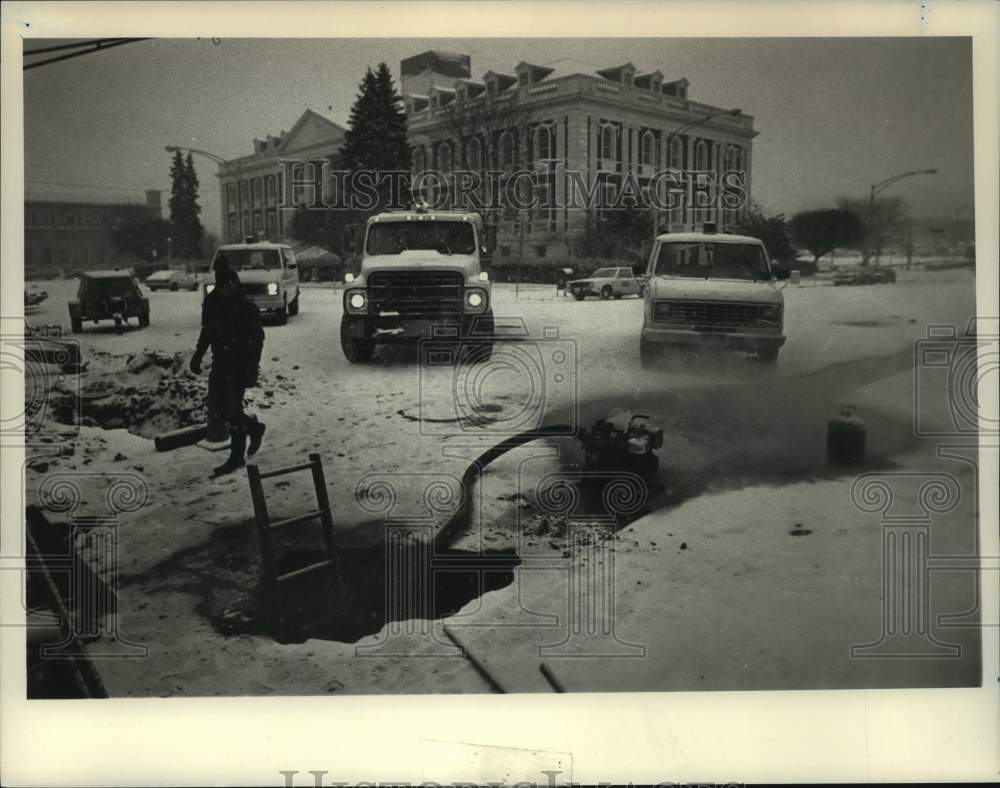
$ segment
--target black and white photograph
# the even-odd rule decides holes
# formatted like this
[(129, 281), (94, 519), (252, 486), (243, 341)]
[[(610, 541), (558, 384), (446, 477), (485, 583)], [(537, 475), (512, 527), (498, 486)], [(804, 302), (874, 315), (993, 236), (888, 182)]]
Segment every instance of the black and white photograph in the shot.
[[(105, 700), (406, 696), (642, 694), (661, 699), (769, 692), (777, 702), (803, 691), (996, 690), (996, 483), (998, 346), (996, 286), (996, 174), (977, 161), (983, 112), (973, 95), (997, 73), (976, 71), (982, 40), (964, 34), (672, 35), (670, 25), (642, 27), (628, 38), (521, 28), (519, 36), (492, 33), (485, 7), (478, 31), (344, 35), (332, 24), (280, 35), (200, 26), (197, 35), (106, 36), (23, 27), (29, 10), (4, 4), (5, 27), (21, 24), (21, 109), (3, 120), (18, 125), (23, 159), (4, 198), (3, 428), (4, 523), (5, 626), (24, 638), (18, 679), (28, 706), (69, 699), (83, 711)], [(326, 785), (311, 763), (260, 777), (284, 785)], [(557, 18), (573, 4), (539, 3)]]

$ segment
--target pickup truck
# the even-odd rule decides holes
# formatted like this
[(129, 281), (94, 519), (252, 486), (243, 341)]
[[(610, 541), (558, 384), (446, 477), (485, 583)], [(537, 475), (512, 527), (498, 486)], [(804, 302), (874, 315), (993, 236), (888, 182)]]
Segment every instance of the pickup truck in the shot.
[(576, 300), (581, 301), (590, 296), (597, 296), (605, 300), (613, 298), (618, 299), (626, 295), (634, 295), (641, 298), (645, 292), (646, 282), (645, 277), (636, 277), (631, 267), (610, 267), (596, 270), (589, 278), (569, 281), (566, 287)]

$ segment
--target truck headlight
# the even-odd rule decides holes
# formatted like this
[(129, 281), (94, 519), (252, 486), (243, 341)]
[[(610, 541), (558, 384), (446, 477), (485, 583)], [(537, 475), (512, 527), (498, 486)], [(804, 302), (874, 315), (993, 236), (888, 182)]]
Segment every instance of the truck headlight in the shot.
[(485, 291), (480, 289), (471, 289), (466, 292), (465, 300), (467, 306), (470, 310), (477, 311), (485, 310), (487, 303), (487, 295)]
[(272, 282), (267, 284), (267, 294), (270, 296), (274, 296), (278, 295), (279, 287), (277, 283)]
[(672, 309), (672, 303), (660, 301), (654, 304), (653, 315), (654, 320), (667, 320), (671, 317)]
[(351, 308), (359, 311), (364, 309), (366, 305), (366, 298), (364, 293), (358, 291), (351, 294), (349, 301)]
[(211, 284), (207, 284), (205, 288), (206, 294), (209, 294), (213, 292), (215, 288), (215, 284), (213, 283), (209, 283)]
[(760, 317), (762, 321), (769, 323), (777, 324), (780, 316), (780, 311), (779, 306), (771, 305), (761, 307), (760, 312)]

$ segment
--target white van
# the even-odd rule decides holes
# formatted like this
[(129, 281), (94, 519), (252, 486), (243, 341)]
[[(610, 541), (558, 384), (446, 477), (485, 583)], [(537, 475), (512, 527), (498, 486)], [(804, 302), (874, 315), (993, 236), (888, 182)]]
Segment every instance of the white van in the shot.
[[(265, 242), (239, 244), (229, 244), (218, 247), (212, 262), (222, 254), (226, 257), (230, 266), (238, 272), (244, 292), (255, 304), (263, 315), (273, 316), (279, 325), (285, 324), (288, 317), (299, 313), (299, 277), (297, 264), (291, 245)], [(214, 283), (208, 283), (205, 289), (206, 294), (214, 288)]]

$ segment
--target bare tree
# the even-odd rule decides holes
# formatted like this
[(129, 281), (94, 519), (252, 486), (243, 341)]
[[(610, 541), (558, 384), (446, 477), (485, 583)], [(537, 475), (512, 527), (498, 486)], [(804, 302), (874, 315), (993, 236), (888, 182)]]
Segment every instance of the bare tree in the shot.
[(880, 256), (887, 244), (900, 239), (905, 232), (909, 219), (907, 206), (905, 200), (898, 196), (876, 198), (873, 202), (863, 198), (840, 197), (837, 202), (838, 208), (851, 212), (860, 220), (863, 228), (862, 239), (862, 265), (867, 265), (873, 256)]
[[(505, 91), (495, 95), (484, 91), (474, 97), (456, 98), (445, 107), (444, 116), (458, 153), (454, 159), (460, 168), (475, 173), (479, 179), (478, 196), (484, 206), (484, 221), (498, 223), (501, 217), (501, 206), (491, 199), (489, 173), (502, 170), (508, 173), (519, 164), (524, 165), (527, 161), (527, 139), (531, 129), (531, 110), (520, 102), (516, 91)], [(505, 134), (511, 134), (512, 154), (509, 160), (505, 160)]]

